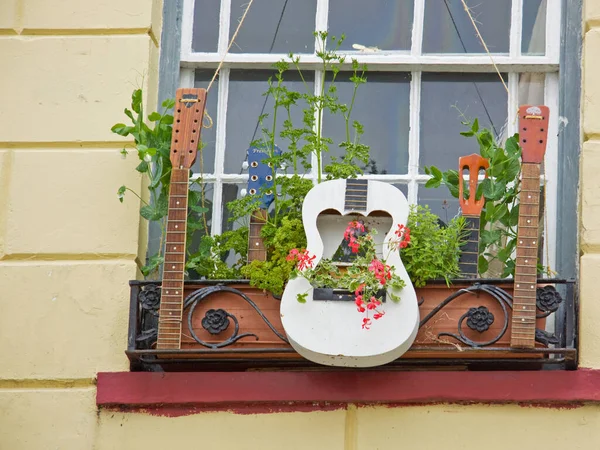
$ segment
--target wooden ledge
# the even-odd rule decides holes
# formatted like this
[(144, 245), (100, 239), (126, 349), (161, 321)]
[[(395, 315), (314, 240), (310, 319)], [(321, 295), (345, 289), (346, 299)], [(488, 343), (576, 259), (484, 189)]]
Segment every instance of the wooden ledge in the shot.
[(245, 406), (276, 405), (297, 405), (296, 410), (306, 410), (307, 405), (319, 410), (328, 405), (344, 405), (348, 403), (402, 405), (444, 403), (507, 403), (559, 405), (575, 405), (587, 402), (600, 402), (600, 370), (581, 369), (574, 371), (440, 372), (359, 371), (317, 372), (222, 372), (176, 373), (126, 372), (98, 373), (97, 394), (97, 405), (104, 407), (121, 407), (125, 409), (190, 408), (201, 410), (238, 409)]

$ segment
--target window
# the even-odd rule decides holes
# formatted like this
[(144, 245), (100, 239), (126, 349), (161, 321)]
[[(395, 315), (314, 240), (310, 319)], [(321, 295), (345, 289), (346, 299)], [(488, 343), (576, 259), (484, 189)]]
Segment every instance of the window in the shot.
[[(196, 162), (195, 172), (204, 172), (204, 181), (210, 184), (207, 195), (212, 202), (211, 230), (214, 235), (230, 226), (223, 205), (239, 195), (248, 178), (241, 167), (248, 145), (256, 133), (258, 116), (270, 108), (263, 95), (272, 65), (291, 51), (301, 57), (301, 67), (307, 71), (314, 70), (316, 61), (314, 31), (328, 30), (331, 35), (347, 35), (342, 49), (368, 67), (368, 83), (359, 89), (355, 117), (365, 125), (364, 143), (370, 146), (374, 162), (365, 173), (367, 177), (394, 183), (406, 194), (410, 202), (428, 204), (444, 221), (458, 213), (458, 203), (444, 188), (435, 190), (422, 187), (429, 177), (423, 173), (423, 166), (434, 164), (443, 169), (456, 168), (459, 156), (478, 151), (475, 140), (462, 138), (461, 112), (469, 119), (478, 118), (482, 126), (491, 128), (501, 141), (517, 131), (516, 112), (519, 104), (547, 104), (552, 111), (545, 165), (546, 191), (546, 240), (555, 243), (557, 217), (558, 127), (561, 0), (466, 0), (491, 55), (487, 54), (460, 0), (283, 0), (253, 3), (230, 51), (226, 54), (229, 43), (249, 0), (183, 0), (179, 86), (184, 87), (206, 87), (220, 61), (225, 61), (209, 93), (207, 109), (214, 122), (213, 128), (203, 130), (204, 149), (202, 160)], [(340, 124), (325, 116), (324, 129), (334, 137), (341, 132)], [(555, 267), (554, 244), (544, 253), (545, 264)], [(357, 50), (353, 44), (377, 48), (373, 51)], [(343, 80), (338, 86), (343, 97), (345, 86)], [(509, 92), (500, 80), (496, 67), (502, 75)], [(289, 75), (285, 78), (293, 85), (296, 81)], [(318, 82), (313, 82), (314, 89), (319, 89)]]

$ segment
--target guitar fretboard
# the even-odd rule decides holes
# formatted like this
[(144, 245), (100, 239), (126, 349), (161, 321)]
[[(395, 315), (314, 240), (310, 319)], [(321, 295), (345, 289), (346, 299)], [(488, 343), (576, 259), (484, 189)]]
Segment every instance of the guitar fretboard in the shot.
[(250, 217), (249, 228), (249, 237), (248, 254), (247, 258), (249, 262), (256, 260), (261, 261), (266, 261), (267, 257), (267, 252), (262, 238), (260, 235), (262, 229), (267, 220), (268, 215), (267, 210), (256, 210)]
[(537, 271), (537, 259), (539, 243), (538, 231), (539, 227), (540, 168), (540, 164), (523, 164), (522, 173), (517, 240), (516, 261), (514, 284), (511, 346), (530, 348), (534, 346), (535, 338), (536, 306)]
[(461, 272), (461, 276), (465, 278), (478, 278), (478, 253), (479, 241), (480, 221), (480, 217), (465, 216), (465, 231), (467, 235), (466, 241), (461, 248), (461, 253), (459, 261), (459, 268)]
[(350, 211), (366, 212), (367, 206), (368, 180), (360, 179), (346, 179), (345, 202), (345, 210)]
[(185, 260), (186, 231), (188, 199), (189, 170), (173, 168), (171, 178), (164, 259), (161, 299), (159, 314), (157, 349), (179, 349), (181, 342), (181, 327), (183, 309), (184, 268)]

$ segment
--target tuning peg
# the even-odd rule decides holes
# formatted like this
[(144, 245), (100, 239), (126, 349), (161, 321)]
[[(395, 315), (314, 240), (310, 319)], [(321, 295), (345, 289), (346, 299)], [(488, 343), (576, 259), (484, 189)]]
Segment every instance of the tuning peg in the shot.
[(244, 161), (242, 164), (242, 168), (243, 170), (247, 170), (249, 166), (248, 161)]
[(240, 190), (240, 195), (242, 198), (246, 196), (247, 194), (247, 189), (244, 188)]

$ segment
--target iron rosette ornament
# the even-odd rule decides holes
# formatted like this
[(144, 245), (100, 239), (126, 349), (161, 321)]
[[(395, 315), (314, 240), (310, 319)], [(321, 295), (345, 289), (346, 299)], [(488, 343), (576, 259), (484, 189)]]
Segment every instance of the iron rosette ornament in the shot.
[(477, 331), (481, 333), (487, 331), (494, 321), (494, 315), (490, 312), (488, 308), (484, 306), (470, 308), (467, 314), (467, 325), (471, 330)]
[(539, 310), (545, 313), (552, 313), (558, 310), (559, 307), (563, 300), (561, 295), (555, 288), (554, 286), (543, 286), (545, 287), (538, 288), (536, 292), (536, 305)]
[(220, 333), (228, 328), (229, 324), (229, 316), (227, 312), (222, 309), (210, 309), (206, 311), (205, 316), (201, 321), (202, 327), (206, 330), (211, 334), (215, 335)]

